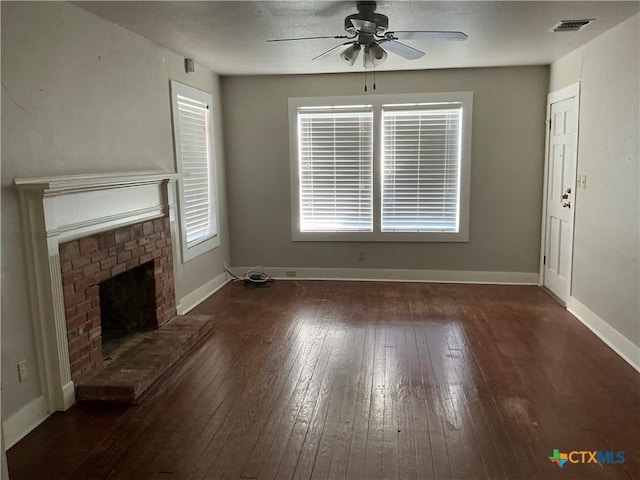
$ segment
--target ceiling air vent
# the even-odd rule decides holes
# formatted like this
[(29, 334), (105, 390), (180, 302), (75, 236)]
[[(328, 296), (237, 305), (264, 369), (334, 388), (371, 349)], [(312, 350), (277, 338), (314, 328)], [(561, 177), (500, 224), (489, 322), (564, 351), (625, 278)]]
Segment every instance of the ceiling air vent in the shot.
[(570, 32), (577, 31), (581, 29), (596, 19), (581, 19), (579, 20), (563, 20), (552, 28), (550, 31), (553, 32)]

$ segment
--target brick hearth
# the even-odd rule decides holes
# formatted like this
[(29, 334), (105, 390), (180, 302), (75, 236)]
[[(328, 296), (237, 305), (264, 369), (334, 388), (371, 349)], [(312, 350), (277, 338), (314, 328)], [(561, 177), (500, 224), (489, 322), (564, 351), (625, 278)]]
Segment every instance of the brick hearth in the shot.
[(205, 315), (185, 315), (175, 317), (158, 329), (141, 334), (136, 340), (137, 344), (131, 347), (114, 360), (106, 362), (103, 368), (84, 378), (76, 384), (76, 393), (78, 401), (93, 401), (123, 403), (137, 403), (141, 395), (146, 391), (197, 344), (215, 329), (213, 317)]
[(148, 262), (153, 262), (153, 271), (155, 282), (155, 308), (157, 326), (164, 324), (176, 314), (172, 248), (169, 217), (164, 217), (89, 236), (60, 245), (61, 270), (70, 364), (72, 378), (75, 383), (94, 372), (103, 365), (100, 316), (99, 284), (105, 280)]

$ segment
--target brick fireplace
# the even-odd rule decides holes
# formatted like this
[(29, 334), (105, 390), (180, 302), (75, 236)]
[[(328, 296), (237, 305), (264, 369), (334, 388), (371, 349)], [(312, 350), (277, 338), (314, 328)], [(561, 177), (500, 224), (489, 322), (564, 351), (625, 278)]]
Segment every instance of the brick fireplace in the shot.
[(84, 237), (80, 239), (60, 244), (59, 249), (71, 378), (76, 383), (103, 365), (100, 286), (111, 279), (119, 277), (125, 272), (131, 272), (138, 267), (146, 265), (152, 278), (149, 286), (141, 285), (142, 290), (149, 290), (148, 306), (152, 311), (150, 327), (157, 327), (167, 322), (176, 314), (172, 246), (169, 216), (155, 219)]
[(174, 281), (180, 273), (175, 267), (175, 252), (171, 247), (176, 244), (176, 174), (156, 171), (140, 172), (105, 173), (19, 179), (13, 179), (19, 195), (29, 287), (29, 293), (37, 359), (46, 411), (67, 410), (76, 400), (76, 384), (80, 378), (84, 379), (103, 362), (100, 322), (100, 283), (149, 262), (153, 281), (152, 305), (157, 325), (165, 323), (175, 314), (176, 306)]

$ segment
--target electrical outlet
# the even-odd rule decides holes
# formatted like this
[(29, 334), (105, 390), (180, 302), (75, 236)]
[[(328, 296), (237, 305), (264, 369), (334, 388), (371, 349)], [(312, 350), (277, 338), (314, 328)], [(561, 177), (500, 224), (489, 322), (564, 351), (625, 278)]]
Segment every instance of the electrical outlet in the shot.
[(357, 260), (361, 261), (365, 260), (365, 250), (358, 250), (357, 253)]
[(297, 273), (296, 271), (286, 271), (286, 276), (289, 277), (296, 277)]
[(24, 360), (17, 364), (19, 381), (20, 383), (24, 382), (28, 377), (27, 362), (28, 361)]

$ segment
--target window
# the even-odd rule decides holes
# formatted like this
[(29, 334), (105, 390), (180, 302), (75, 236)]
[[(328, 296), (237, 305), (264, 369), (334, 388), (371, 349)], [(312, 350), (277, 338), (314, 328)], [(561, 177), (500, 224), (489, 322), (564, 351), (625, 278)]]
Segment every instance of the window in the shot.
[(292, 235), (294, 240), (383, 241), (421, 241), (468, 242), (469, 183), (472, 101), (472, 92), (396, 95), (368, 95), (348, 97), (293, 98), (289, 100), (292, 196)]
[(460, 105), (455, 104), (445, 110), (441, 108), (409, 110), (382, 109), (382, 148), (383, 170), (382, 203), (382, 231), (457, 232), (459, 227), (458, 209), (460, 162), (460, 130), (462, 110)]
[(350, 108), (348, 111), (316, 112), (302, 110), (298, 115), (300, 186), (300, 230), (304, 232), (323, 231), (372, 231), (372, 127), (373, 119), (371, 111), (358, 111)]
[(209, 93), (172, 81), (171, 86), (175, 152), (177, 172), (181, 175), (178, 181), (182, 252), (184, 261), (189, 260), (219, 245), (217, 214), (215, 162), (212, 138), (212, 117), (211, 113), (212, 97)]

